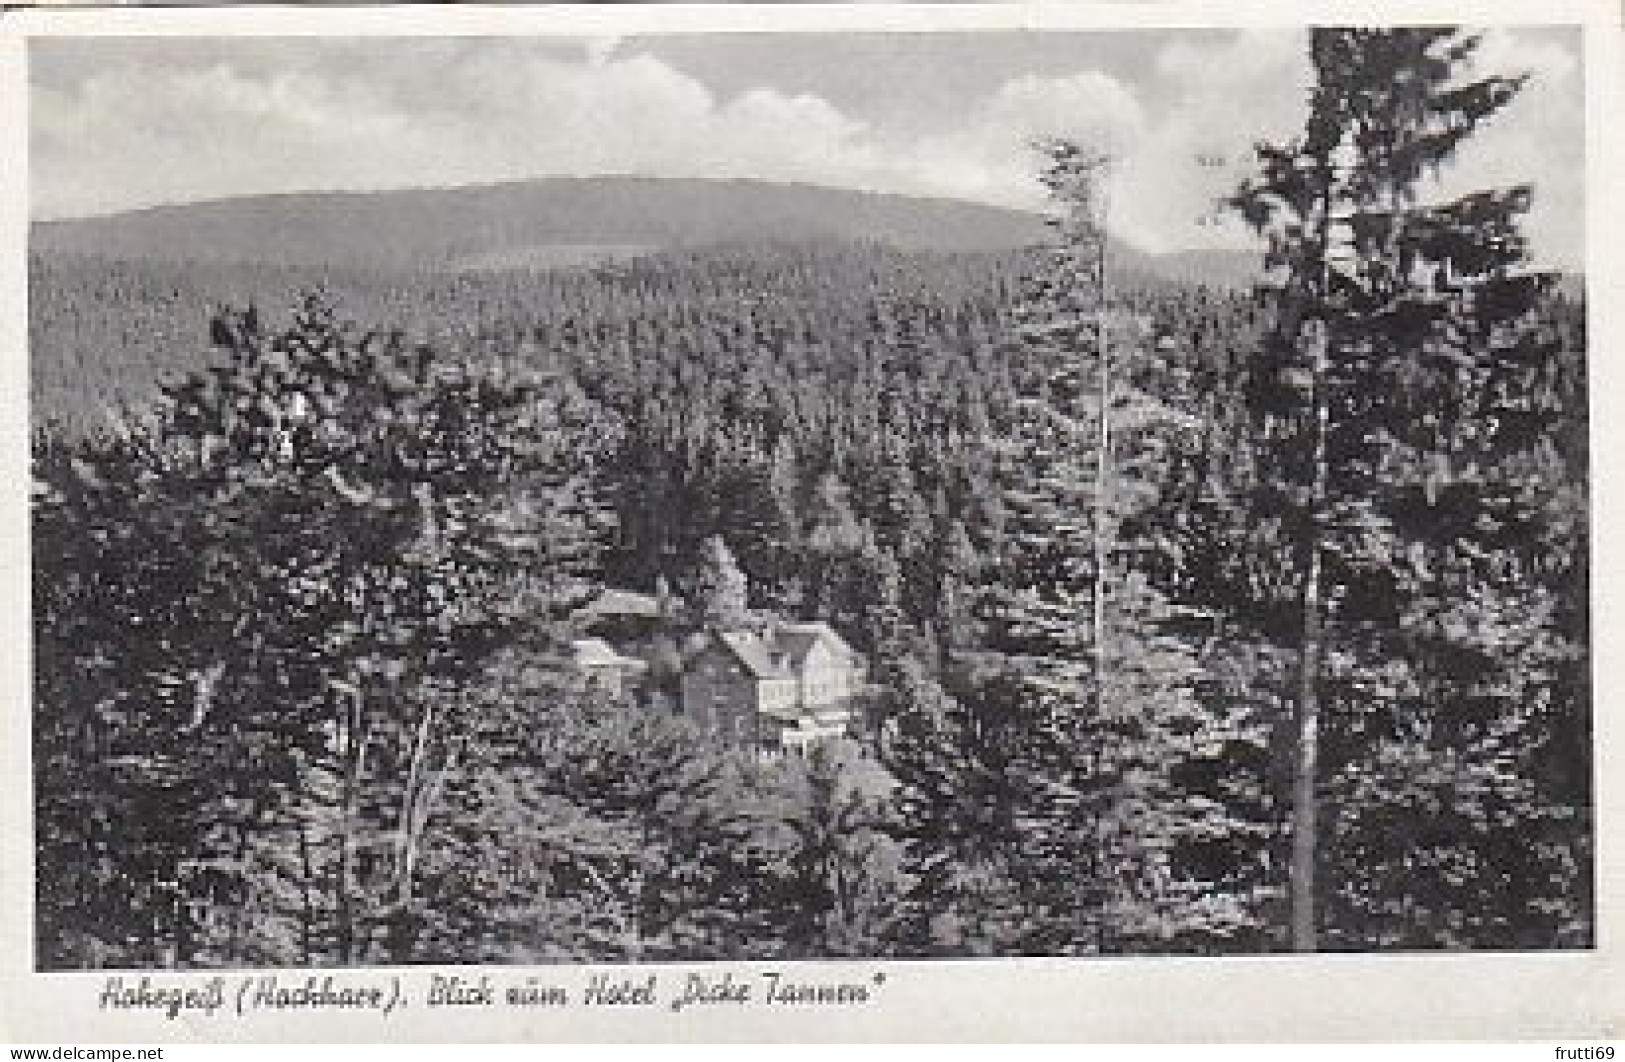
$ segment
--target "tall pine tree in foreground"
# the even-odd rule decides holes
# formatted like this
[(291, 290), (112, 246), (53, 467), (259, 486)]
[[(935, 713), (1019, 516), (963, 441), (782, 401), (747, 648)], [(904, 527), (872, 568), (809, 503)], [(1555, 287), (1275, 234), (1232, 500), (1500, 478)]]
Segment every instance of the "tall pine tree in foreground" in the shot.
[[(1453, 29), (1316, 29), (1310, 39), (1315, 82), (1305, 134), (1291, 143), (1259, 148), (1263, 174), (1240, 189), (1233, 203), (1268, 240), (1278, 321), (1253, 371), (1250, 398), (1261, 453), (1257, 517), (1284, 530), (1297, 620), (1284, 637), (1297, 653), (1289, 883), (1292, 947), (1521, 946), (1565, 940), (1581, 921), (1574, 885), (1583, 874), (1583, 808), (1556, 804), (1534, 779), (1532, 760), (1583, 714), (1567, 675), (1580, 661), (1574, 624), (1560, 619), (1579, 587), (1572, 470), (1561, 467), (1559, 435), (1579, 412), (1563, 403), (1560, 350), (1528, 322), (1550, 279), (1529, 271), (1518, 221), (1532, 197), (1526, 186), (1445, 198), (1432, 180), (1469, 136), (1517, 95), (1523, 80), (1476, 73), (1477, 38)], [(1537, 832), (1536, 854), (1517, 844), (1519, 828)]]
[(1201, 442), (1193, 417), (1160, 396), (1175, 391), (1147, 349), (1144, 322), (1106, 305), (1104, 232), (1099, 215), (1102, 162), (1074, 144), (1051, 144), (1045, 180), (1056, 202), (1055, 239), (1018, 315), (1019, 337), (1008, 347), (1017, 394), (998, 439), (1006, 540), (982, 594), (991, 667), (952, 697), (918, 674), (895, 685), (901, 702), (887, 732), (925, 907), (957, 915), (953, 925), (940, 918), (930, 944), (997, 952), (1071, 954), (1142, 950), (1215, 950), (1219, 940), (1252, 927), (1254, 904), (1192, 874), (1188, 846), (1253, 830), (1225, 804), (1187, 784), (1195, 761), (1220, 757), (1239, 731), (1200, 697), (1202, 660), (1186, 614), (1165, 593), (1166, 574), (1177, 566), (1157, 502), (1177, 453)]

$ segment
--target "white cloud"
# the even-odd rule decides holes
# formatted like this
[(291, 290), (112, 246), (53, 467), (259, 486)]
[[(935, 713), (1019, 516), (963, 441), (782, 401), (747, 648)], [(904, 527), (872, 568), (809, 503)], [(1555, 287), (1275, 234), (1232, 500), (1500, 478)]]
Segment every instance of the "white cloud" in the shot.
[(225, 65), (150, 73), (137, 83), (127, 70), (91, 75), (75, 92), (37, 88), (33, 150), (35, 210), (44, 214), (118, 208), (149, 202), (227, 194), (235, 189), (284, 190), (309, 184), (347, 185), (358, 151), (388, 147), (387, 158), (372, 157), (371, 169), (397, 162), (413, 145), (413, 129), (406, 117), (371, 98), (364, 85), (336, 84), (304, 72), (291, 72), (264, 79), (246, 79)]
[(1022, 76), (1007, 82), (974, 109), (971, 125), (993, 137), (1014, 136), (1026, 139), (1045, 135), (1076, 138), (1094, 143), (1106, 151), (1120, 152), (1126, 149), (1143, 129), (1147, 118), (1138, 99), (1126, 85), (1102, 73), (1090, 71), (1059, 77)]
[(1227, 41), (1206, 45), (1175, 39), (1159, 54), (1155, 68), (1172, 105), (1123, 162), (1118, 183), (1119, 222), (1123, 235), (1148, 249), (1161, 250), (1207, 246), (1237, 246), (1249, 239), (1238, 219), (1215, 208), (1251, 169), (1255, 142), (1287, 138), (1302, 126), (1310, 77), (1299, 33), (1244, 32)]
[(1061, 77), (1024, 75), (1008, 81), (973, 106), (962, 125), (951, 130), (914, 134), (907, 130), (893, 132), (886, 156), (893, 161), (895, 181), (931, 192), (1029, 208), (1042, 204), (1043, 190), (1037, 179), (1040, 159), (1033, 146), (1041, 138), (1066, 137), (1119, 153), (1142, 136), (1147, 122), (1143, 108), (1129, 87), (1097, 71)]
[(762, 87), (722, 102), (702, 84), (646, 54), (617, 55), (609, 45), (593, 44), (588, 58), (501, 47), (435, 55), (432, 98), (359, 65), (347, 71), (334, 64), (288, 71), (246, 69), (224, 62), (143, 69), (116, 66), (65, 87), (36, 85), (34, 98), (33, 181), (36, 215), (52, 216), (225, 195), (316, 188), (405, 187), (536, 175), (632, 172), (815, 179), (874, 167), (860, 142), (865, 128), (813, 95), (790, 96)]
[[(149, 50), (63, 44), (36, 67), (32, 161), (36, 216), (58, 216), (252, 192), (422, 186), (548, 175), (631, 173), (796, 180), (1032, 206), (1041, 201), (1033, 139), (1060, 134), (1102, 144), (1117, 154), (1112, 220), (1119, 233), (1150, 249), (1236, 244), (1246, 237), (1232, 220), (1221, 226), (1197, 224), (1250, 168), (1253, 141), (1291, 137), (1302, 124), (1309, 75), (1299, 32), (1257, 32), (1195, 38), (1174, 37), (1132, 82), (1097, 70), (1009, 77), (957, 113), (928, 123), (891, 99), (883, 123), (852, 103), (845, 112), (820, 95), (760, 85), (725, 96), (635, 44), (620, 40), (440, 39), (380, 41), (173, 43)], [(1503, 183), (1508, 176), (1536, 180), (1542, 194), (1531, 227), (1545, 246), (1579, 246), (1579, 72), (1571, 38), (1501, 32), (1485, 38), (1484, 65), (1537, 70), (1528, 92), (1469, 146), (1452, 181)]]

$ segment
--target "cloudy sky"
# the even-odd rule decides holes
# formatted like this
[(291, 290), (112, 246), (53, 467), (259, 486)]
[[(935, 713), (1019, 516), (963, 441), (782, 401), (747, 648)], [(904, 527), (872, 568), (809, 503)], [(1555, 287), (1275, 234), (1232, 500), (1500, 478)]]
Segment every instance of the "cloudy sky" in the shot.
[[(1236, 229), (1201, 222), (1214, 200), (1242, 175), (1255, 139), (1289, 137), (1301, 124), (1308, 75), (1300, 33), (1239, 31), (975, 32), (925, 34), (719, 34), (606, 38), (244, 38), (42, 39), (30, 44), (32, 211), (36, 218), (75, 216), (245, 193), (448, 185), (547, 175), (634, 174), (766, 178), (1031, 206), (1041, 201), (1028, 144), (1037, 135), (1083, 135), (1110, 143), (1120, 159), (1113, 194), (1113, 227), (1148, 251), (1236, 244)], [(1486, 68), (1534, 75), (1527, 92), (1474, 141), (1445, 181), (1456, 188), (1532, 180), (1538, 195), (1530, 230), (1540, 257), (1554, 264), (1578, 263), (1583, 229), (1583, 112), (1577, 35), (1568, 30), (1492, 30), (1480, 55)]]

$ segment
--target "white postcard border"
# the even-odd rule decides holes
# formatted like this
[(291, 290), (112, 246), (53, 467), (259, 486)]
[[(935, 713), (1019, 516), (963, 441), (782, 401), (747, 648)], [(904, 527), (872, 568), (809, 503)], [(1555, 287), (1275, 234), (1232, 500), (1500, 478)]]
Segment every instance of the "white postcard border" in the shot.
[[(1621, 727), (1608, 692), (1625, 688), (1625, 576), (1619, 569), (1625, 514), (1625, 366), (1615, 352), (1625, 334), (1625, 226), (1621, 222), (1621, 13), (1606, 2), (1402, 0), (1354, 4), (1171, 0), (1138, 4), (426, 7), (11, 11), (0, 15), (0, 305), (0, 467), (9, 489), (0, 516), (0, 589), (5, 595), (0, 658), (0, 982), (0, 1042), (292, 1042), (642, 1040), (1214, 1041), (1547, 1040), (1625, 1036), (1625, 984), (1620, 913), (1625, 907), (1625, 779), (1621, 773)], [(1593, 484), (1593, 642), (1596, 763), (1598, 947), (1591, 952), (1506, 955), (1347, 955), (1198, 959), (1008, 960), (678, 964), (645, 967), (389, 968), (337, 973), (342, 981), (400, 985), (414, 1004), (387, 1017), (331, 1011), (167, 1016), (99, 1006), (108, 973), (34, 973), (29, 748), (28, 378), (26, 365), (27, 111), (26, 37), (37, 35), (439, 35), (890, 30), (945, 32), (1309, 24), (1318, 23), (1584, 24), (1588, 121), (1587, 210)], [(839, 1010), (784, 1007), (495, 1009), (478, 1013), (420, 1005), (429, 976), (490, 976), (500, 984), (521, 983), (527, 974), (580, 991), (594, 972), (658, 976), (670, 986), (692, 971), (752, 977), (767, 968), (810, 980), (868, 980), (873, 1002)], [(203, 989), (215, 974), (154, 973), (154, 981)], [(228, 995), (252, 971), (221, 973)], [(279, 971), (292, 982), (308, 971)]]

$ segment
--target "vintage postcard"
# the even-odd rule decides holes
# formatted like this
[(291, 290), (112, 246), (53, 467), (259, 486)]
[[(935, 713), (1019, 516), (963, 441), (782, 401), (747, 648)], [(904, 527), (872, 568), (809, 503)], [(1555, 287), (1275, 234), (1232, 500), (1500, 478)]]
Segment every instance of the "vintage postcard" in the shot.
[(1619, 11), (1606, 4), (1171, 4), (32, 11), (0, 17), (3, 237), (7, 629), (1, 1039), (42, 1042), (659, 1039), (1206, 1040), (1597, 1039), (1624, 1036), (1617, 726), (1611, 719), (1611, 424), (1624, 399), (1606, 353), (1619, 335)]

